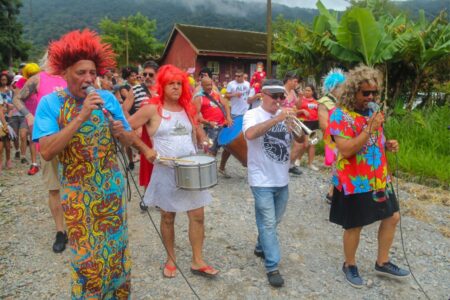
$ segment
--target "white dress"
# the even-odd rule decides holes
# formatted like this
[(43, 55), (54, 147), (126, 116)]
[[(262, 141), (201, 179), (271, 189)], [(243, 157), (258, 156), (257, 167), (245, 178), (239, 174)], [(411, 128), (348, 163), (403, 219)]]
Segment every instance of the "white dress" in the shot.
[[(189, 191), (180, 189), (176, 187), (175, 178), (175, 168), (156, 163), (154, 167), (150, 183), (144, 195), (144, 204), (151, 206), (158, 206), (163, 210), (169, 212), (183, 212), (202, 207), (210, 203), (212, 198), (208, 191)], [(196, 153), (192, 138), (192, 126), (185, 111), (177, 112), (173, 112), (163, 109), (163, 117), (160, 125), (152, 138), (154, 149), (163, 157), (180, 157)]]

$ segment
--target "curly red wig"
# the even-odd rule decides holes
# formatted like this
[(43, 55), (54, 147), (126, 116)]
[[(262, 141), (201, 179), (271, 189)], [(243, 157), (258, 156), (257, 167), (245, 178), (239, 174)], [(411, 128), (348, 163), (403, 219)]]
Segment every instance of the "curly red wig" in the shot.
[(60, 40), (51, 42), (48, 51), (48, 65), (52, 74), (59, 75), (63, 73), (66, 69), (81, 60), (89, 60), (94, 62), (98, 71), (101, 71), (105, 69), (116, 65), (115, 56), (110, 44), (103, 43), (96, 32), (85, 28), (83, 31), (76, 30), (68, 33), (61, 37)]
[(156, 79), (156, 84), (157, 92), (158, 96), (154, 97), (149, 102), (158, 106), (158, 112), (162, 117), (162, 108), (164, 104), (164, 87), (172, 81), (181, 81), (182, 85), (182, 92), (178, 102), (183, 108), (187, 114), (192, 123), (195, 125), (197, 124), (196, 118), (197, 112), (195, 107), (192, 102), (192, 95), (189, 82), (188, 75), (187, 73), (183, 71), (172, 65), (168, 64), (161, 67), (158, 71)]

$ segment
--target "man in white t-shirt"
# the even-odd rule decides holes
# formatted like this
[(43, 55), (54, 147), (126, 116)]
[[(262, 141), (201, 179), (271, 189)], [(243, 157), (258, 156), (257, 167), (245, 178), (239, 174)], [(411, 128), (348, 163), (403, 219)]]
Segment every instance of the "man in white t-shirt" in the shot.
[(288, 128), (291, 124), (285, 119), (294, 111), (290, 108), (281, 108), (281, 104), (285, 97), (285, 90), (281, 81), (273, 79), (264, 81), (262, 88), (262, 105), (250, 110), (244, 115), (243, 124), (243, 130), (248, 146), (248, 160), (248, 181), (255, 199), (255, 213), (258, 232), (258, 238), (254, 252), (255, 256), (264, 258), (269, 284), (275, 287), (282, 287), (284, 281), (278, 269), (278, 265), (281, 257), (277, 233), (277, 225), (281, 222), (288, 200), (288, 188), (291, 144), (293, 136), (299, 142), (303, 140), (303, 136), (299, 137), (292, 134)]
[(250, 90), (250, 86), (249, 82), (245, 81), (243, 77), (244, 74), (242, 70), (237, 70), (235, 74), (235, 80), (228, 83), (226, 97), (230, 99), (231, 107), (231, 116), (240, 116), (245, 114), (247, 110), (249, 105), (248, 106), (247, 100)]
[[(235, 80), (228, 83), (227, 88), (226, 95), (225, 93), (226, 98), (230, 99), (231, 110), (231, 115), (232, 119), (244, 115), (248, 109), (249, 105), (247, 101), (250, 90), (250, 83), (244, 80), (244, 74), (242, 70), (237, 70), (235, 74)], [(230, 178), (230, 176), (225, 170), (226, 164), (231, 154), (227, 151), (224, 151), (222, 155), (220, 166), (218, 171), (226, 178)]]

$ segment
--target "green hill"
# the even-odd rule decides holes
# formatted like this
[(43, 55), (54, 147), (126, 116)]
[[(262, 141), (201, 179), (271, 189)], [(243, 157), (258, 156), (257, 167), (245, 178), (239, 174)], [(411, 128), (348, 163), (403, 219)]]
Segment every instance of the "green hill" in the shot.
[[(51, 40), (57, 38), (66, 32), (74, 29), (87, 27), (98, 29), (98, 23), (104, 17), (108, 17), (114, 20), (140, 12), (151, 19), (157, 19), (157, 38), (164, 42), (171, 30), (174, 23), (183, 23), (208, 26), (231, 28), (237, 28), (247, 30), (264, 31), (266, 16), (264, 4), (239, 2), (230, 0), (214, 1), (187, 1), (185, 5), (183, 1), (169, 0), (97, 0), (93, 1), (77, 0), (24, 0), (19, 20), (24, 24), (24, 37), (39, 46), (44, 46)], [(273, 9), (274, 18), (280, 14), (290, 19), (300, 19), (306, 22), (311, 22), (316, 14), (315, 10), (295, 8), (274, 4)], [(199, 5), (191, 4), (199, 2)]]
[[(19, 19), (24, 25), (24, 37), (40, 48), (45, 47), (50, 40), (59, 38), (62, 34), (70, 30), (88, 27), (98, 29), (98, 23), (104, 17), (108, 17), (116, 21), (122, 17), (132, 15), (140, 12), (151, 19), (156, 19), (157, 23), (156, 37), (161, 41), (165, 41), (172, 28), (174, 23), (179, 23), (259, 31), (265, 31), (266, 13), (265, 3), (245, 2), (233, 0), (93, 0), (89, 1), (83, 0), (23, 0), (23, 5)], [(450, 7), (450, 0), (414, 0), (410, 1), (397, 3), (401, 9), (410, 10), (413, 16), (420, 8), (426, 9), (428, 18), (439, 13), (441, 9)], [(298, 19), (309, 24), (317, 13), (316, 9), (294, 8), (273, 3), (273, 14), (274, 20), (279, 14), (288, 19)]]

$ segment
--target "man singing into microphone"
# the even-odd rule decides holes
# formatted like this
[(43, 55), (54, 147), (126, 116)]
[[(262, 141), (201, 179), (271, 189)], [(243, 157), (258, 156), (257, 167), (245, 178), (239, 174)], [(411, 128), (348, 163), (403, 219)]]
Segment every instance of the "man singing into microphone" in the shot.
[(102, 42), (95, 32), (89, 30), (71, 32), (49, 45), (48, 62), (51, 73), (62, 76), (67, 82), (67, 88), (44, 96), (39, 103), (36, 114), (33, 132), (33, 139), (40, 142), (41, 154), (44, 159), (50, 161), (54, 156), (59, 156), (62, 188), (62, 205), (68, 232), (69, 244), (72, 251), (71, 263), (72, 273), (72, 299), (129, 299), (131, 278), (130, 273), (131, 262), (129, 258), (126, 207), (126, 203), (123, 196), (124, 179), (119, 169), (113, 135), (126, 145), (133, 144), (143, 152), (151, 162), (156, 156), (155, 152), (142, 144), (141, 140), (133, 133), (125, 119), (119, 103), (111, 93), (103, 90), (89, 91), (96, 78), (97, 71), (115, 66), (114, 54), (109, 45)]
[[(285, 91), (282, 81), (271, 79), (264, 81), (261, 92), (263, 96), (261, 106), (246, 112), (243, 121), (243, 129), (248, 147), (248, 176), (249, 184), (255, 199), (255, 213), (258, 236), (254, 253), (255, 255), (264, 259), (268, 280), (271, 286), (280, 287), (285, 283), (278, 269), (278, 265), (281, 257), (277, 231), (277, 225), (281, 222), (288, 200), (288, 190), (290, 158), (292, 135), (288, 128), (289, 123), (286, 119), (292, 108), (286, 108), (280, 109), (281, 103), (285, 98)], [(303, 142), (304, 136), (298, 137), (294, 133), (294, 137), (299, 143)]]
[(334, 188), (330, 213), (330, 221), (342, 226), (344, 230), (343, 241), (345, 261), (342, 268), (348, 283), (354, 287), (359, 288), (363, 287), (363, 281), (358, 271), (355, 258), (362, 228), (381, 219), (378, 235), (378, 251), (375, 266), (376, 273), (397, 278), (403, 278), (409, 275), (409, 271), (401, 269), (389, 260), (389, 253), (394, 237), (397, 224), (399, 220), (399, 206), (388, 177), (385, 149), (394, 152), (398, 151), (399, 145), (396, 140), (386, 140), (384, 134), (382, 125), (384, 121), (382, 113), (369, 109), (370, 104), (376, 100), (383, 83), (381, 71), (365, 66), (359, 66), (349, 72), (347, 79), (344, 85), (344, 96), (342, 102), (331, 115), (328, 129), (336, 144), (338, 152), (333, 178)]

